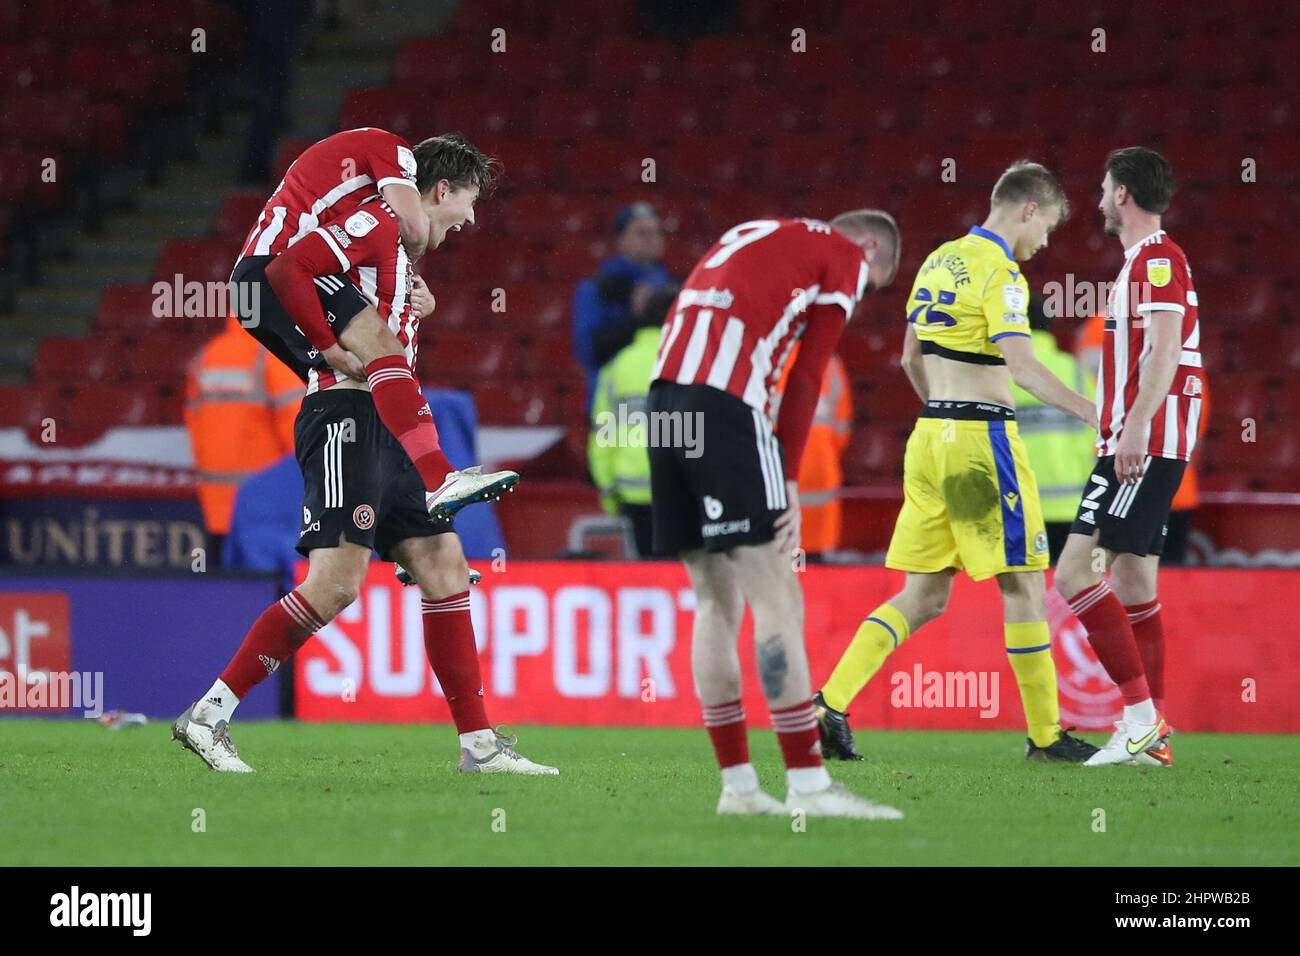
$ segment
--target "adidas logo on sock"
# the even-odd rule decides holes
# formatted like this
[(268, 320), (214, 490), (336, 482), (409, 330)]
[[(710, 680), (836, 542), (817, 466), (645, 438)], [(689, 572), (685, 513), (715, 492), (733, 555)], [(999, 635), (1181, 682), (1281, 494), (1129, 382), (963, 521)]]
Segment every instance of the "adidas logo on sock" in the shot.
[(272, 674), (280, 665), (280, 661), (277, 660), (266, 655), (259, 655), (259, 659), (263, 664), (266, 669), (268, 675)]
[(218, 707), (222, 706), (223, 700), (220, 696), (213, 696), (206, 699), (205, 701), (213, 704)]

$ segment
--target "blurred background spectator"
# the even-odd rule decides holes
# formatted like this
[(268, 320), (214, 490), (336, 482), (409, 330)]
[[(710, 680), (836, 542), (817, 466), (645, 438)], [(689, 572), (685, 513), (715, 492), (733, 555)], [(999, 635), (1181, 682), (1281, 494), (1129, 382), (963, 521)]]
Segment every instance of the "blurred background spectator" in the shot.
[(615, 217), (614, 230), (618, 252), (604, 261), (596, 275), (582, 280), (576, 289), (573, 306), (573, 342), (575, 355), (587, 374), (587, 397), (589, 408), (599, 369), (629, 341), (630, 321), (641, 310), (652, 291), (674, 281), (662, 261), (664, 253), (664, 234), (660, 219), (654, 207), (647, 202), (636, 202), (622, 208)]
[(589, 467), (600, 496), (601, 509), (612, 515), (621, 515), (631, 522), (638, 557), (653, 557), (650, 476), (646, 428), (627, 424), (632, 413), (645, 413), (645, 400), (658, 350), (661, 329), (677, 294), (678, 286), (664, 286), (650, 293), (641, 309), (635, 313), (631, 340), (599, 372), (593, 401), (588, 451)]
[(187, 374), (184, 420), (191, 442), (196, 472), (196, 489), (215, 566), (230, 525), (237, 490), (248, 478), (294, 451), (294, 422), (305, 389), (294, 373), (273, 357), (232, 316), (221, 333), (205, 346), (191, 364)]

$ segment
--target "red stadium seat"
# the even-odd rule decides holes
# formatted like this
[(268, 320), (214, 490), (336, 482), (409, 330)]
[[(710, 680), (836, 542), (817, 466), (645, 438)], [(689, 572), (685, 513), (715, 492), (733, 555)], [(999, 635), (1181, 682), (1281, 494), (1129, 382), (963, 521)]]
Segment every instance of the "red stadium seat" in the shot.
[(625, 90), (634, 89), (641, 85), (658, 83), (674, 75), (676, 68), (676, 59), (672, 46), (665, 41), (634, 39), (608, 36), (596, 41), (590, 55), (589, 65), (592, 85), (598, 88)]
[(587, 190), (610, 190), (642, 185), (643, 162), (653, 158), (644, 147), (623, 138), (592, 138), (582, 139), (571, 147), (555, 151), (556, 160), (565, 173), (570, 188), (576, 192)]
[(478, 49), (472, 50), (450, 38), (437, 37), (407, 40), (400, 46), (394, 69), (394, 83), (405, 89), (460, 89), (471, 87), (484, 75), (485, 58)]
[(460, 331), (447, 329), (437, 330), (421, 325), (417, 372), (423, 385), (451, 385), (457, 387), (473, 387), (487, 381), (506, 381), (516, 374), (515, 367), (517, 360), (512, 337), (499, 333), (486, 334), (481, 330)]
[(158, 424), (163, 421), (162, 403), (156, 390), (138, 385), (101, 384), (78, 387), (69, 405), (71, 416), (79, 424), (105, 428), (120, 426), (137, 426)]
[(103, 290), (97, 307), (95, 327), (97, 331), (111, 332), (134, 337), (169, 320), (153, 316), (156, 297), (151, 283), (141, 285), (111, 286)]
[(55, 398), (45, 396), (39, 383), (26, 385), (0, 385), (0, 428), (19, 427), (25, 428), (37, 425), (49, 413), (48, 409)]
[[(657, 182), (670, 189), (684, 191), (752, 186), (760, 181), (763, 157), (768, 151), (756, 149), (749, 134), (712, 134), (679, 135), (656, 167)], [(788, 145), (792, 148), (802, 145), (796, 142)]]
[(693, 95), (690, 88), (680, 83), (663, 83), (634, 89), (631, 99), (622, 108), (626, 114), (626, 127), (648, 142), (656, 142), (675, 135), (703, 133), (725, 128), (724, 111), (730, 102), (726, 99)]
[(567, 392), (551, 380), (529, 380), (525, 379), (496, 385), (480, 385), (474, 389), (474, 398), (481, 424), (491, 426), (528, 426), (565, 424), (570, 405), (566, 400)]
[(84, 381), (100, 381), (107, 377), (124, 356), (119, 349), (109, 347), (105, 340), (93, 337), (50, 337), (41, 341), (38, 348), (32, 374), (36, 380), (49, 384), (72, 386)]
[(184, 381), (190, 361), (204, 345), (206, 336), (159, 332), (140, 340), (132, 351), (131, 379), (175, 386)]
[[(787, 191), (802, 183), (815, 189), (836, 185), (858, 178), (861, 173), (855, 152), (842, 143), (821, 136), (812, 140), (782, 139), (771, 143), (762, 152), (759, 168), (764, 182), (769, 186)], [(739, 167), (743, 173), (751, 161), (746, 158)]]
[(764, 40), (748, 39), (731, 36), (697, 38), (690, 46), (681, 72), (685, 83), (697, 91), (714, 91), (726, 88), (746, 88), (758, 83), (768, 83), (775, 79), (773, 44)]
[[(555, 186), (558, 150), (539, 147), (538, 141), (528, 138), (493, 139), (490, 151), (502, 161), (502, 176), (499, 189), (503, 195), (550, 190)], [(488, 203), (483, 203), (483, 213), (489, 216), (493, 214)]]
[(847, 484), (866, 484), (883, 479), (896, 481), (901, 480), (903, 455), (905, 448), (905, 432), (892, 425), (879, 425), (855, 429), (843, 459), (843, 470)]
[(391, 87), (380, 88), (354, 89), (348, 94), (339, 115), (337, 129), (347, 130), (370, 126), (381, 127), (408, 139), (414, 138), (424, 128), (423, 116), (407, 90)]
[[(532, 110), (528, 102), (517, 97), (504, 97), (498, 93), (474, 91), (452, 96), (437, 97), (414, 118), (415, 128), (411, 136), (418, 139), (430, 134), (426, 131), (431, 124), (444, 131), (458, 131), (464, 133), (482, 131), (493, 136), (526, 136), (531, 132)], [(491, 149), (498, 148), (494, 142)]]
[(591, 91), (580, 89), (546, 89), (533, 101), (531, 126), (536, 136), (555, 141), (567, 141), (585, 137), (615, 135), (622, 133), (624, 105), (598, 96)]
[(214, 236), (236, 239), (242, 243), (257, 221), (268, 198), (262, 190), (227, 194), (218, 215), (214, 228)]
[(498, 327), (504, 327), (517, 332), (525, 332), (567, 329), (572, 319), (571, 307), (575, 284), (527, 282), (506, 291), (506, 308), (504, 313), (494, 313), (493, 317)]
[(227, 237), (212, 239), (186, 239), (172, 240), (165, 246), (155, 269), (155, 280), (173, 282), (176, 275), (180, 275), (183, 282), (224, 282), (228, 280), (243, 238), (235, 239)]

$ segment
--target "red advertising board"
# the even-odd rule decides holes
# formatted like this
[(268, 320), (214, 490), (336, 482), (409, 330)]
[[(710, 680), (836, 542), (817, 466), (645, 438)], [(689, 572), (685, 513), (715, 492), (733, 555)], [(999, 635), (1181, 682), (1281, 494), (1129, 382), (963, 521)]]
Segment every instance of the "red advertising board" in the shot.
[(0, 711), (47, 710), (63, 710), (67, 704), (56, 694), (47, 693), (52, 685), (46, 684), (45, 692), (34, 686), (36, 682), (47, 682), (52, 675), (67, 675), (71, 668), (68, 597), (62, 593), (10, 592), (0, 594)]
[[(499, 573), (488, 572), (470, 595), (490, 714), (494, 722), (623, 726), (698, 726), (701, 720), (689, 669), (694, 597), (681, 566), (674, 563), (520, 562)], [(1162, 573), (1161, 590), (1167, 639), (1168, 712), (1173, 725), (1187, 731), (1300, 732), (1300, 706), (1292, 695), (1300, 677), (1300, 645), (1288, 620), (1288, 602), (1300, 585), (1300, 571), (1172, 569)], [(312, 721), (444, 722), (450, 717), (425, 656), (419, 592), (396, 584), (390, 565), (375, 563), (357, 601), (305, 646), (294, 659), (297, 716)], [(1023, 711), (1003, 648), (1000, 596), (992, 582), (978, 585), (959, 575), (947, 615), (910, 639), (892, 657), (852, 707), (854, 726), (953, 729), (1021, 728)], [(825, 680), (864, 615), (897, 590), (903, 575), (875, 566), (813, 567), (803, 573), (807, 643), (815, 682)], [(1064, 722), (1090, 729), (1107, 728), (1119, 711), (1118, 694), (1097, 663), (1078, 623), (1049, 591), (1049, 605)], [(754, 672), (748, 618), (739, 645), (746, 680), (745, 704), (752, 723), (766, 726), (766, 709)]]

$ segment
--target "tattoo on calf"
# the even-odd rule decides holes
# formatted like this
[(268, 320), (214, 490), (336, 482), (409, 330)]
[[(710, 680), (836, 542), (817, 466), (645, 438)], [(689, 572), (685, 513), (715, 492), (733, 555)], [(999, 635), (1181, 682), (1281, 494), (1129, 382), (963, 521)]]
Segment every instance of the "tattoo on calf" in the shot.
[(783, 692), (788, 672), (788, 661), (784, 643), (779, 634), (757, 642), (757, 657), (760, 680), (766, 696), (769, 700), (779, 698)]

